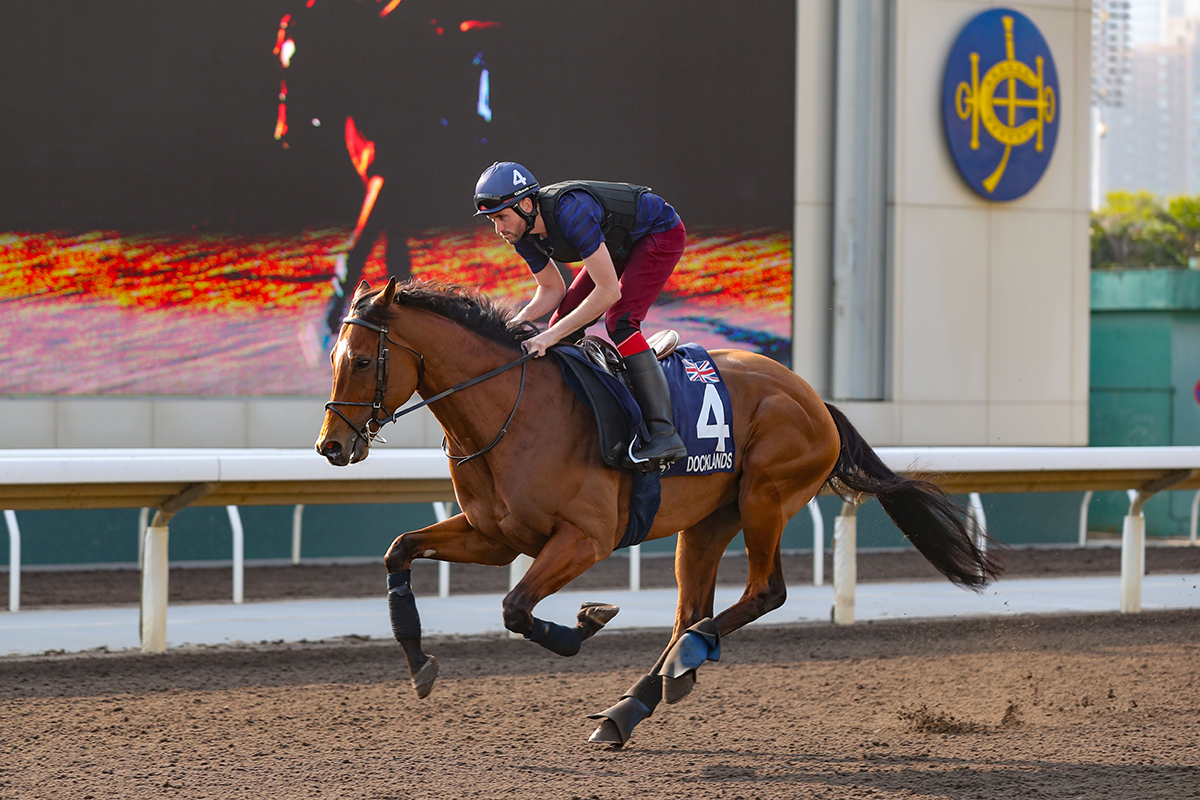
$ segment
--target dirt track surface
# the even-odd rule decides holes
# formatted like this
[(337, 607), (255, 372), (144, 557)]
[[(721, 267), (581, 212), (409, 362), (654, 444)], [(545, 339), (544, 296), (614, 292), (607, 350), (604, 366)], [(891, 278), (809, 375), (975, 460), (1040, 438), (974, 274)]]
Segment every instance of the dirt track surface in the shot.
[(704, 665), (695, 693), (676, 706), (660, 705), (623, 750), (586, 744), (593, 725), (584, 715), (607, 707), (647, 668), (664, 642), (664, 632), (602, 633), (569, 660), (503, 637), (427, 640), (443, 671), (431, 697), (420, 702), (409, 689), (398, 644), (373, 642), (174, 651), (161, 657), (132, 654), (0, 659), (0, 797), (5, 798), (422, 798), (851, 798), (989, 800), (1000, 798), (1200, 798), (1200, 611), (961, 621), (759, 627), (738, 632), (724, 640), (720, 663)]
[[(665, 643), (666, 631), (601, 633), (571, 660), (506, 637), (428, 639), (425, 649), (439, 658), (442, 674), (430, 698), (420, 702), (409, 687), (401, 649), (392, 642), (363, 641), (174, 650), (165, 655), (115, 654), (0, 658), (0, 799), (9, 800), (132, 798), (578, 798), (589, 800), (675, 797), (990, 800), (997, 798), (1200, 798), (1200, 610), (988, 620), (755, 627), (726, 637), (719, 663), (702, 666), (696, 691), (677, 706), (660, 705), (623, 750), (586, 744), (595, 724), (584, 716), (608, 707), (648, 668)], [(248, 569), (246, 597), (381, 595), (382, 567), (369, 566)], [(62, 581), (62, 572), (24, 575), (23, 602), (33, 606), (137, 602), (137, 587), (122, 573), (89, 573), (89, 581)], [(1118, 551), (1010, 551), (1009, 576), (1119, 572)], [(172, 600), (226, 600), (229, 570), (171, 570)], [(915, 553), (861, 555), (861, 580), (937, 578)], [(454, 567), (452, 591), (505, 591), (506, 570)], [(1149, 571), (1200, 572), (1200, 548), (1151, 548)], [(627, 579), (627, 562), (616, 561), (586, 574), (575, 586), (614, 586)], [(643, 586), (674, 585), (668, 559), (644, 559)], [(784, 563), (790, 582), (811, 581), (811, 558), (795, 556)], [(436, 591), (436, 569), (420, 562), (414, 576), (418, 596)], [(744, 580), (744, 559), (728, 558), (722, 568), (722, 584)]]

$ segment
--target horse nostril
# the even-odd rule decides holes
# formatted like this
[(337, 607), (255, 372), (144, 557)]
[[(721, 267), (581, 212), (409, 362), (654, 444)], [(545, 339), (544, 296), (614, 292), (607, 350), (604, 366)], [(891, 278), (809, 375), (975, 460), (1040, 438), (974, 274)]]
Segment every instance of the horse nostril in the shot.
[(334, 458), (340, 455), (342, 449), (340, 443), (336, 441), (329, 441), (323, 446), (322, 453), (328, 458)]

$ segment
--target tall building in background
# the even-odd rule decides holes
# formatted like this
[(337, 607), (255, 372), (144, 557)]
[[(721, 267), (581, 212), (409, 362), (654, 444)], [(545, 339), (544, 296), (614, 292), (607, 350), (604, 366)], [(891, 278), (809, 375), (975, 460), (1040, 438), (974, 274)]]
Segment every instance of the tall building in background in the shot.
[(1124, 100), (1124, 91), (1130, 67), (1131, 12), (1129, 0), (1094, 0), (1092, 16), (1091, 107), (1092, 142), (1091, 165), (1091, 209), (1096, 210), (1100, 206), (1104, 188), (1108, 185), (1107, 166), (1108, 139), (1106, 133), (1110, 116), (1109, 109), (1122, 107)]
[(1107, 154), (1106, 189), (1148, 190), (1161, 196), (1198, 193), (1200, 185), (1193, 162), (1200, 156), (1200, 121), (1196, 121), (1194, 110), (1200, 110), (1200, 82), (1195, 77), (1197, 20), (1171, 20), (1168, 43), (1134, 45), (1130, 54), (1129, 73), (1120, 107), (1108, 107), (1105, 133)]
[(1185, 11), (1178, 7), (1184, 4), (1185, 0), (1129, 0), (1128, 4), (1130, 8), (1130, 37), (1132, 45), (1158, 45), (1165, 40), (1168, 15), (1171, 12)]
[[(1163, 197), (1182, 194), (1200, 194), (1200, 0), (1128, 0), (1128, 44), (1121, 59), (1118, 27), (1099, 20), (1094, 23), (1093, 80), (1093, 209), (1112, 190), (1146, 190)], [(1150, 27), (1157, 29), (1156, 14), (1163, 16), (1162, 35), (1155, 41), (1146, 41)], [(1097, 17), (1108, 11), (1110, 20), (1122, 12), (1096, 4)]]

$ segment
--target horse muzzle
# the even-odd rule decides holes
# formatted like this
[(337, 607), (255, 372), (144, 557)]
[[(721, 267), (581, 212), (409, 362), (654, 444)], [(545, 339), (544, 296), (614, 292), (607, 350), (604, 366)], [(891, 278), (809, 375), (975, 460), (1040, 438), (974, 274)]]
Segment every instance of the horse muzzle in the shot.
[(369, 446), (366, 438), (360, 435), (355, 435), (348, 446), (335, 439), (327, 439), (319, 440), (315, 446), (316, 451), (328, 460), (333, 466), (345, 466), (365, 459), (369, 451)]

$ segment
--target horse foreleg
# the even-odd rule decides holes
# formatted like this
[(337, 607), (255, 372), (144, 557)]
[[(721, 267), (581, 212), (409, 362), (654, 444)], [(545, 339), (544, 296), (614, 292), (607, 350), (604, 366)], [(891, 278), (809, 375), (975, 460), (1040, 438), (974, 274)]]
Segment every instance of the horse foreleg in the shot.
[(568, 627), (533, 617), (532, 610), (542, 599), (556, 592), (599, 560), (594, 544), (579, 527), (562, 523), (550, 537), (524, 576), (503, 600), (503, 616), (505, 627), (559, 655), (572, 656), (580, 650), (582, 643), (601, 629), (619, 610), (616, 606), (600, 603), (586, 603), (581, 606), (575, 627)]
[(389, 613), (394, 636), (404, 649), (413, 687), (420, 699), (426, 697), (432, 690), (438, 671), (436, 659), (422, 650), (420, 620), (411, 586), (411, 563), (417, 556), (454, 562), (499, 565), (510, 562), (517, 553), (480, 535), (461, 514), (420, 530), (404, 534), (394, 540), (385, 557), (388, 572), (387, 581)]
[(403, 647), (409, 668), (411, 683), (419, 698), (425, 698), (432, 690), (438, 671), (436, 659), (422, 650), (420, 620), (410, 582), (412, 570), (404, 569), (387, 575), (389, 613), (394, 637)]

